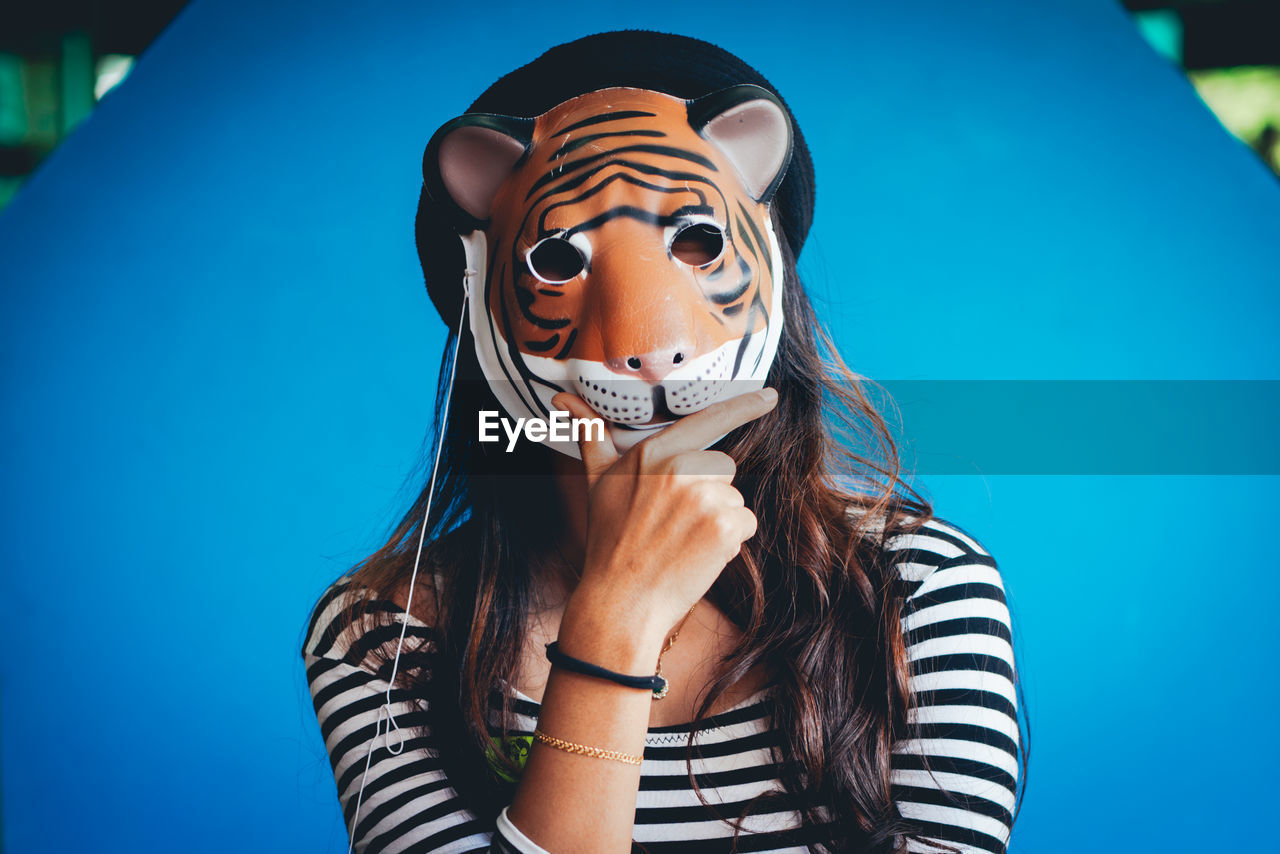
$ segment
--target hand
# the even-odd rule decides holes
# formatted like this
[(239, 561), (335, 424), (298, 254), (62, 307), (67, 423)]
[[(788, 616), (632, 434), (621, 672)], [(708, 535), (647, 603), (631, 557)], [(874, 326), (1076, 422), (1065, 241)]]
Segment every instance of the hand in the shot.
[[(670, 630), (705, 593), (758, 527), (756, 518), (732, 483), (737, 468), (733, 458), (722, 452), (702, 449), (732, 430), (770, 412), (777, 403), (777, 393), (771, 388), (720, 401), (680, 420), (620, 455), (606, 430), (602, 439), (583, 438), (579, 444), (588, 484), (587, 542), (583, 575), (570, 601), (593, 610), (596, 625), (621, 622), (627, 630), (661, 642)], [(581, 398), (567, 392), (554, 396), (552, 404), (580, 418), (599, 417)]]

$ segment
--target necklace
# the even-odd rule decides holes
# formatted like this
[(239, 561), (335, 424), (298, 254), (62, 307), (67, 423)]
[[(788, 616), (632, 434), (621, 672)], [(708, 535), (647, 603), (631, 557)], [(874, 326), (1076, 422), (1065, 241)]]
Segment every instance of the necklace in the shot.
[(686, 622), (698, 605), (696, 601), (678, 625), (673, 633), (667, 640), (663, 649), (659, 652), (657, 667), (655, 675), (663, 680), (661, 689), (653, 693), (653, 701), (661, 700), (667, 696), (669, 689), (669, 682), (663, 674), (661, 668), (662, 655), (666, 653), (674, 644)]

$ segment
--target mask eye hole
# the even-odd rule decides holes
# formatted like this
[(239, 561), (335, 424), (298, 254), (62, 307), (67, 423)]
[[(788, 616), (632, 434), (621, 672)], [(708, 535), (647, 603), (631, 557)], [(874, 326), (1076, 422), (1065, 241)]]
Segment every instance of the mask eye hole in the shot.
[(552, 284), (561, 284), (569, 281), (579, 275), (585, 267), (585, 262), (580, 250), (567, 240), (560, 237), (549, 237), (540, 241), (529, 250), (526, 257), (526, 263), (531, 273), (541, 281)]
[(687, 226), (676, 233), (671, 243), (670, 250), (673, 257), (688, 265), (698, 267), (706, 266), (720, 257), (723, 251), (725, 242), (723, 231), (713, 223), (699, 222)]

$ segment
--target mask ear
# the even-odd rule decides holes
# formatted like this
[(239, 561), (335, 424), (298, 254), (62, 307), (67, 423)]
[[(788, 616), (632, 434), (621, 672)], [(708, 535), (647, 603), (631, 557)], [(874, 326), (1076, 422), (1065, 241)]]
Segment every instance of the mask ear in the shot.
[(464, 232), (483, 226), (490, 217), (493, 200), (502, 184), (523, 158), (530, 144), (534, 123), (533, 119), (487, 114), (465, 114), (446, 123), (433, 135), (424, 153), (423, 166), (424, 186), (434, 201), (454, 210)]
[(756, 201), (766, 203), (770, 201), (784, 175), (792, 151), (792, 130), (787, 111), (778, 98), (762, 87), (746, 84), (714, 92), (687, 103), (689, 124), (702, 136), (722, 151), (734, 166), (746, 189)]

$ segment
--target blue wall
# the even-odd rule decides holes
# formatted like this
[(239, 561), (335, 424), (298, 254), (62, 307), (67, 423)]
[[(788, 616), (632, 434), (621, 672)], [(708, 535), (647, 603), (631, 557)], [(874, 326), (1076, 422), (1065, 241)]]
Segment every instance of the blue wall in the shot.
[[(323, 586), (374, 546), (407, 495), (399, 491), (425, 436), (443, 331), (423, 292), (411, 234), (422, 148), (431, 132), (501, 74), (553, 44), (591, 31), (641, 25), (711, 38), (755, 63), (788, 96), (813, 149), (819, 178), (817, 224), (801, 265), (853, 368), (877, 379), (1280, 379), (1275, 343), (1280, 187), (1108, 0), (791, 4), (707, 2), (617, 12), (595, 2), (429, 9), (423, 3), (195, 1), (143, 56), (132, 74), (40, 169), (0, 220), (3, 507), (0, 696), (4, 845), (9, 854), (50, 851), (345, 851), (332, 780), (296, 652), (309, 606)], [(1280, 749), (1252, 724), (1277, 702), (1270, 615), (1280, 584), (1270, 543), (1280, 492), (1275, 477), (974, 476), (924, 477), (941, 514), (980, 536), (1000, 561), (1009, 587), (1034, 733), (1031, 783), (1014, 850), (1195, 851), (1219, 847), (1221, 826), (1246, 843), (1264, 833)]]

